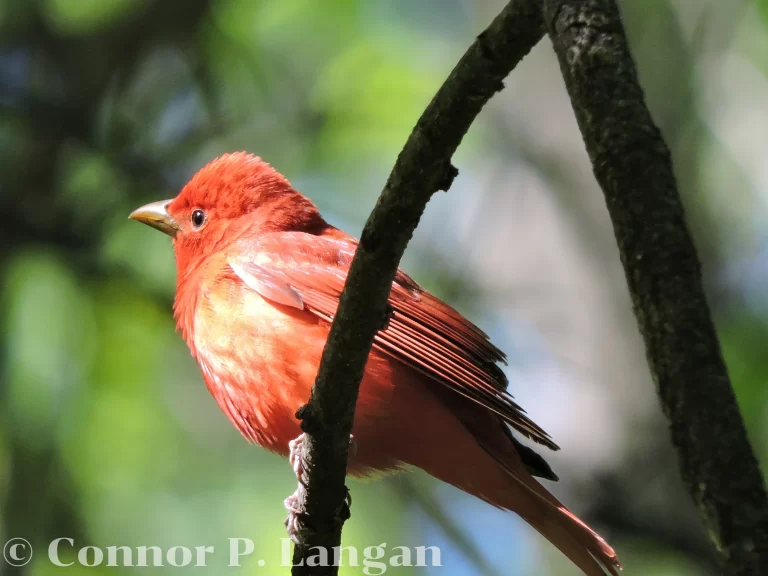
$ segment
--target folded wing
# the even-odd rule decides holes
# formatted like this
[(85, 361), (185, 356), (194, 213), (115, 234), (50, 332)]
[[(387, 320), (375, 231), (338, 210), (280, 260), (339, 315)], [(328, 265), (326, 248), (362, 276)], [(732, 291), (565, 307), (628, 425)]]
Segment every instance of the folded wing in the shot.
[[(494, 412), (519, 433), (554, 450), (559, 449), (547, 433), (532, 421), (506, 390), (507, 379), (497, 363), (506, 361), (504, 354), (490, 342), (486, 334), (452, 308), (424, 290), (402, 271), (398, 270), (389, 298), (392, 311), (387, 326), (376, 334), (374, 346), (383, 352), (422, 372), (435, 381)], [(332, 238), (297, 232), (278, 232), (240, 241), (229, 260), (230, 267), (247, 285), (268, 300), (279, 304), (307, 310), (330, 322), (335, 314), (339, 299), (357, 243), (352, 238)]]

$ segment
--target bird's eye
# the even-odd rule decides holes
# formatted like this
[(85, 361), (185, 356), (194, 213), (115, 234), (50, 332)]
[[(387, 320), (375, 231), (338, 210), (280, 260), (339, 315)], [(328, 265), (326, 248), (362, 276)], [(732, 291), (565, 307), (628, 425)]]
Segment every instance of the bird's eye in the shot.
[(206, 217), (205, 212), (199, 209), (197, 209), (192, 212), (191, 219), (192, 223), (195, 228), (199, 228), (205, 223)]

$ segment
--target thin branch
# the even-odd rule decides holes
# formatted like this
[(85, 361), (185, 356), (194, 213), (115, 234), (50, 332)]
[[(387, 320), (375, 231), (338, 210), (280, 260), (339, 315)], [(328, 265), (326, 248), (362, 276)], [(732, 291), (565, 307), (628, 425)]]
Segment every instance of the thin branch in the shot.
[[(399, 262), (428, 201), (435, 192), (448, 189), (457, 172), (449, 161), (477, 115), (488, 100), (503, 87), (503, 80), (544, 34), (539, 6), (528, 0), (512, 0), (476, 40), (458, 63), (419, 120), (400, 154), (378, 201), (364, 228), (328, 339), (310, 400), (297, 414), (307, 435), (302, 449), (307, 468), (307, 490), (300, 490), (300, 513), (304, 526), (301, 543), (295, 549), (294, 564), (304, 563), (313, 554), (312, 547), (325, 547), (332, 559), (331, 548), (340, 544), (344, 513), (347, 452), (359, 386), (375, 334), (385, 322), (387, 297)], [(294, 566), (293, 574), (336, 574), (337, 567)]]
[(688, 230), (667, 147), (646, 106), (614, 0), (543, 0), (544, 17), (597, 179), (605, 196), (640, 330), (645, 342), (648, 361), (670, 428), (683, 477), (722, 559), (726, 575), (768, 575), (768, 504), (763, 477), (748, 440), (703, 290), (699, 258)]

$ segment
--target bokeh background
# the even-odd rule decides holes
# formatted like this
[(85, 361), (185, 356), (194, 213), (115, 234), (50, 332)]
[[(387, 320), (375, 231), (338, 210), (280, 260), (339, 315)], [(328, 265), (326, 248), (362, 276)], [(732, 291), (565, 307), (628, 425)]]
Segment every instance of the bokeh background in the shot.
[[(103, 566), (54, 568), (44, 552), (52, 538), (71, 537), (78, 546), (216, 546), (207, 568), (186, 568), (200, 574), (287, 574), (279, 565), (284, 499), (296, 483), (288, 463), (246, 443), (219, 412), (174, 327), (171, 312), (175, 271), (170, 243), (163, 235), (126, 219), (131, 209), (147, 201), (172, 197), (196, 170), (219, 153), (242, 149), (260, 154), (317, 203), (331, 223), (358, 234), (412, 125), (464, 50), (505, 3), (493, 0), (0, 0), (0, 539), (26, 537), (38, 552), (21, 570), (0, 562), (0, 574), (99, 576), (139, 570)], [(482, 326), (508, 354), (512, 392), (563, 448), (548, 459), (562, 480), (551, 489), (617, 547), (629, 575), (687, 576), (716, 574), (714, 558), (679, 474), (639, 340), (607, 214), (584, 150), (550, 43), (545, 39), (506, 81), (507, 88), (483, 111), (454, 160), (461, 172), (450, 192), (433, 198), (403, 263), (415, 278)], [(705, 0), (625, 0), (620, 3), (649, 104), (673, 152), (679, 182), (704, 266), (709, 297), (751, 439), (763, 463), (768, 457), (768, 293), (768, 2)], [(524, 523), (416, 472), (373, 482), (352, 481), (353, 515), (344, 532), (348, 545), (441, 545), (443, 568), (389, 569), (396, 574), (569, 575), (578, 571)], [(230, 537), (252, 538), (257, 548), (240, 568), (226, 566)], [(140, 569), (156, 575), (185, 570), (167, 566)], [(61, 559), (75, 559), (66, 546)]]

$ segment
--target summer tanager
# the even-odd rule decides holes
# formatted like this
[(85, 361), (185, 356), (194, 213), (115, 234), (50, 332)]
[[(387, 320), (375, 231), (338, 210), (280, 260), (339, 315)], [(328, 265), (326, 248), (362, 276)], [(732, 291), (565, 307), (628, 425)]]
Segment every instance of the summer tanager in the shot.
[[(133, 211), (131, 217), (171, 235), (178, 269), (174, 312), (178, 328), (200, 366), (206, 385), (224, 413), (247, 439), (271, 451), (287, 456), (290, 441), (302, 433), (295, 413), (308, 399), (357, 241), (324, 221), (315, 205), (268, 164), (245, 152), (224, 155), (202, 168), (173, 200), (153, 203)], [(403, 272), (398, 270), (389, 299), (392, 312), (386, 327), (377, 333), (360, 388), (352, 432), (357, 448), (347, 467), (350, 474), (360, 475), (414, 466), (493, 505), (519, 514), (588, 575), (617, 574), (620, 567), (614, 550), (533, 478), (557, 479), (542, 457), (514, 437), (512, 430), (550, 449), (558, 449), (549, 436), (527, 416), (507, 392), (507, 379), (497, 364), (506, 357), (477, 327), (445, 303), (431, 295)]]

